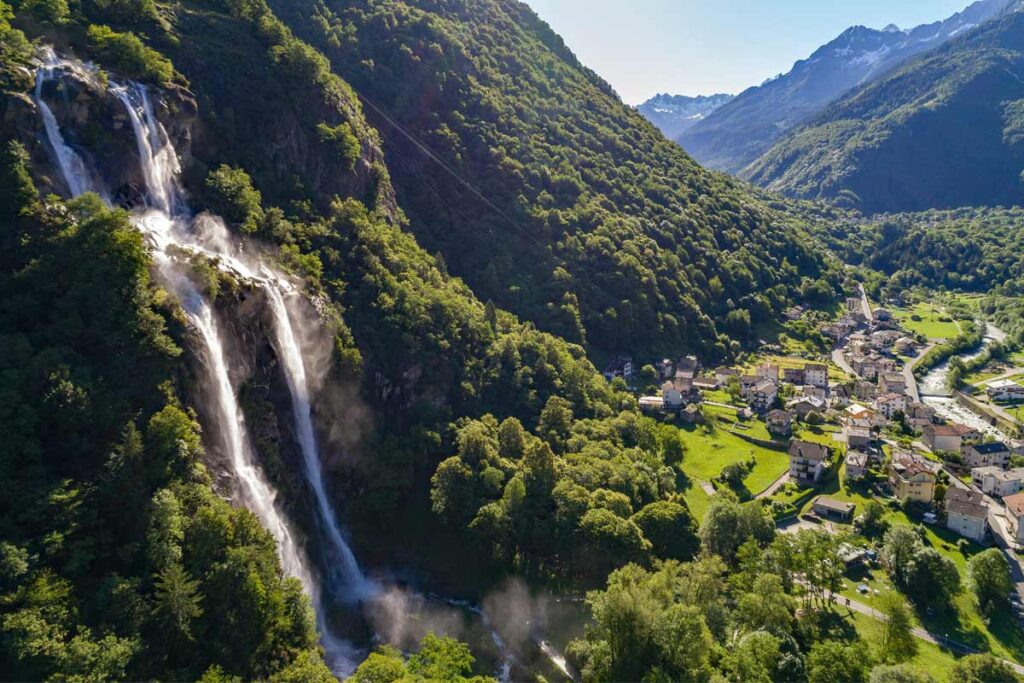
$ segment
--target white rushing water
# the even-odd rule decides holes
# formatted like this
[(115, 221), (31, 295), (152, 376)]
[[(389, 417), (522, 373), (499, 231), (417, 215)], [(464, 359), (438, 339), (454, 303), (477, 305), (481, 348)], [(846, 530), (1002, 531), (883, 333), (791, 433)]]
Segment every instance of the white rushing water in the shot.
[(282, 292), (278, 287), (268, 284), (266, 290), (275, 324), (276, 344), (279, 357), (284, 368), (291, 395), (295, 425), (308, 481), (313, 491), (319, 517), (324, 526), (331, 568), (338, 566), (349, 599), (363, 599), (372, 595), (376, 588), (363, 576), (356, 559), (344, 538), (326, 492), (312, 417), (310, 395), (303, 358)]
[[(340, 564), (339, 581), (331, 591), (355, 600), (370, 595), (373, 586), (362, 574), (354, 556), (344, 538), (326, 492), (313, 425), (308, 384), (301, 351), (282, 293), (294, 289), (288, 279), (262, 262), (248, 258), (231, 248), (225, 230), (196, 232), (195, 227), (224, 227), (218, 220), (207, 217), (192, 218), (176, 182), (180, 171), (177, 153), (155, 115), (146, 87), (130, 82), (123, 85), (112, 83), (110, 90), (124, 105), (135, 135), (146, 191), (147, 210), (136, 212), (132, 221), (148, 237), (163, 279), (180, 300), (189, 320), (204, 344), (201, 354), (213, 405), (209, 406), (244, 505), (255, 513), (276, 540), (284, 572), (301, 580), (316, 609), (322, 641), (334, 672), (347, 675), (355, 666), (355, 649), (332, 634), (326, 618), (321, 584), (311, 562), (295, 537), (270, 485), (259, 467), (229, 371), (229, 356), (212, 307), (194, 286), (174, 252), (175, 248), (216, 258), (236, 274), (257, 282), (265, 289), (273, 314), (274, 331), (293, 405), (295, 424), (306, 476), (316, 500), (317, 522), (326, 537), (329, 562)], [(43, 99), (42, 88), (48, 80), (58, 78), (60, 69), (76, 70), (78, 64), (60, 59), (49, 49), (37, 74), (36, 101), (43, 118), (47, 138), (71, 195), (103, 189), (93, 182), (85, 162), (63, 139), (54, 114)]]
[[(989, 421), (976, 414), (953, 397), (947, 385), (949, 369), (949, 359), (935, 367), (922, 378), (919, 384), (922, 402), (934, 408), (938, 415), (948, 421), (965, 425), (1000, 440), (1010, 442), (1009, 436)], [(1005, 341), (1007, 335), (1001, 330), (990, 323), (985, 323), (984, 342), (980, 347), (958, 356), (962, 361), (970, 361), (979, 356), (993, 343)]]
[(40, 112), (51, 152), (71, 195), (76, 196), (88, 191), (94, 190), (86, 165), (77, 152), (65, 142), (55, 116), (43, 97), (43, 87), (48, 81), (53, 79), (58, 69), (73, 68), (74, 65), (58, 58), (52, 49), (47, 47), (41, 51), (42, 64), (36, 72), (35, 99)]

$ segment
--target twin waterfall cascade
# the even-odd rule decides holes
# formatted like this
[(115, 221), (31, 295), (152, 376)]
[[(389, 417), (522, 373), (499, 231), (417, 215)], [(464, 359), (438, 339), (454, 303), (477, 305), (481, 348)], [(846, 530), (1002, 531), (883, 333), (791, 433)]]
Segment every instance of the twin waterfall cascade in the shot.
[[(192, 216), (178, 184), (179, 167), (177, 154), (164, 128), (156, 118), (146, 87), (132, 82), (110, 83), (110, 91), (124, 104), (135, 138), (146, 188), (146, 209), (134, 212), (133, 221), (150, 243), (163, 280), (179, 299), (204, 348), (199, 350), (212, 402), (208, 409), (245, 505), (275, 537), (284, 571), (302, 582), (316, 609), (321, 639), (328, 656), (328, 664), (338, 673), (349, 673), (355, 665), (356, 649), (332, 634), (325, 611), (326, 595), (351, 602), (373, 596), (375, 585), (365, 578), (340, 528), (326, 490), (312, 416), (310, 391), (302, 351), (286, 300), (299, 295), (292, 281), (263, 260), (244, 253), (231, 242), (221, 220), (207, 215)], [(262, 287), (269, 303), (276, 351), (290, 391), (295, 428), (301, 452), (305, 478), (315, 501), (316, 520), (329, 568), (323, 580), (295, 535), (260, 468), (230, 374), (229, 356), (211, 303), (201, 294), (187, 275), (187, 265), (175, 257), (175, 250), (214, 258), (221, 268)], [(50, 148), (70, 193), (75, 196), (92, 190), (105, 199), (109, 196), (93, 179), (85, 162), (63, 138), (56, 118), (43, 97), (43, 86), (62, 70), (85, 71), (78, 63), (58, 59), (51, 49), (46, 51), (37, 76), (35, 95)]]

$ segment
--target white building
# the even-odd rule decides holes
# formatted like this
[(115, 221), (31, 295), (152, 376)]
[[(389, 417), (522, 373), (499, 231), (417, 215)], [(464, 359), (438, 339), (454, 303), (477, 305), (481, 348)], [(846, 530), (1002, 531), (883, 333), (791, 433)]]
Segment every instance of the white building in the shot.
[(665, 382), (661, 387), (661, 397), (665, 404), (665, 408), (677, 408), (683, 404), (683, 392), (677, 389), (674, 382)]
[(997, 401), (1009, 402), (1016, 401), (1024, 401), (1024, 386), (1012, 380), (1007, 379), (992, 381), (986, 388), (986, 393), (992, 400)]
[(824, 364), (809, 364), (804, 366), (805, 376), (805, 382), (810, 385), (824, 389), (828, 389), (828, 366)]
[(825, 445), (799, 440), (792, 440), (789, 448), (790, 470), (790, 479), (799, 485), (812, 485), (818, 481), (827, 469), (829, 461), (829, 450)]
[(1005, 470), (997, 466), (982, 466), (971, 469), (972, 483), (988, 495), (996, 497), (1005, 497), (1016, 493), (1021, 490), (1024, 479), (1024, 468)]
[(946, 491), (945, 502), (947, 518), (946, 527), (958, 534), (979, 543), (983, 542), (988, 526), (988, 509), (981, 494), (952, 486)]
[(1001, 442), (989, 442), (987, 443), (979, 443), (967, 444), (962, 447), (961, 453), (965, 463), (969, 468), (992, 466), (1003, 468), (1008, 464), (1010, 456), (1010, 449)]
[(897, 412), (906, 413), (908, 401), (906, 394), (896, 393), (889, 393), (881, 396), (876, 400), (876, 407), (879, 413), (890, 421)]
[(778, 386), (776, 382), (771, 380), (764, 380), (756, 385), (751, 391), (748, 398), (750, 405), (754, 410), (762, 413), (766, 412), (770, 409), (776, 398), (778, 393)]
[(858, 481), (864, 478), (868, 472), (870, 457), (866, 452), (854, 450), (848, 450), (845, 460), (846, 469), (845, 469), (847, 481)]

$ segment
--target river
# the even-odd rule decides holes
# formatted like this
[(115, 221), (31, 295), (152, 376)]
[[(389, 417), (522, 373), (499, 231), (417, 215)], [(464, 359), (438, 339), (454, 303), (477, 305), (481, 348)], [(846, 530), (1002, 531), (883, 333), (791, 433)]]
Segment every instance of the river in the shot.
[[(923, 403), (934, 408), (939, 416), (949, 421), (969, 426), (1002, 441), (1011, 441), (1007, 434), (970, 410), (953, 397), (946, 385), (949, 371), (949, 359), (939, 364), (925, 375), (919, 382), (919, 389)], [(966, 362), (978, 357), (984, 350), (994, 343), (1005, 341), (1007, 334), (990, 323), (985, 323), (984, 343), (978, 348), (958, 356)]]

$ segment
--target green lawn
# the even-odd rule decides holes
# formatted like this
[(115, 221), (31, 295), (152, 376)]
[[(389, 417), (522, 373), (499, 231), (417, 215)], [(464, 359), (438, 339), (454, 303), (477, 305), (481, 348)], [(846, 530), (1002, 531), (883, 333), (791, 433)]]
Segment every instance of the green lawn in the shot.
[(707, 390), (702, 392), (703, 399), (706, 401), (735, 405), (737, 403), (730, 394), (724, 389), (718, 389), (716, 390)]
[(698, 522), (702, 521), (710, 504), (710, 496), (704, 491), (699, 482), (693, 481), (690, 487), (684, 492), (684, 498), (691, 512)]
[(777, 449), (767, 448), (745, 440), (736, 434), (741, 433), (760, 439), (769, 439), (764, 422), (754, 421), (737, 424), (734, 411), (705, 405), (704, 412), (709, 425), (681, 428), (682, 437), (686, 447), (683, 469), (690, 479), (710, 481), (717, 477), (724, 466), (754, 458), (755, 466), (744, 482), (750, 493), (755, 495), (766, 488), (788, 468), (788, 454), (782, 445)]
[[(918, 639), (918, 650), (916, 655), (906, 663), (916, 670), (925, 672), (933, 677), (937, 681), (946, 681), (954, 664), (958, 657), (952, 653), (930, 642)], [(874, 648), (878, 647), (882, 637), (882, 626), (881, 622), (869, 616), (854, 612), (848, 617), (859, 635)], [(841, 613), (846, 613), (844, 609), (840, 608)]]
[[(998, 656), (1020, 662), (1024, 661), (1024, 635), (1008, 615), (997, 615), (987, 626), (983, 621), (975, 605), (974, 599), (966, 584), (966, 570), (961, 568), (961, 575), (965, 579), (963, 592), (955, 598), (952, 612), (935, 612), (931, 614), (920, 610), (915, 611), (915, 622), (933, 634), (945, 636), (978, 650), (991, 652)], [(849, 574), (840, 594), (878, 609), (881, 595), (895, 590), (883, 568), (854, 570)], [(857, 586), (863, 583), (869, 587), (869, 592), (864, 594), (857, 593)], [(960, 554), (958, 567), (965, 566), (967, 560)]]
[[(954, 599), (954, 612), (928, 614), (922, 611), (917, 612), (917, 622), (933, 633), (950, 637), (973, 648), (1024, 663), (1024, 635), (1009, 615), (998, 615), (986, 626), (976, 608), (973, 596), (967, 586), (967, 564), (970, 557), (985, 549), (974, 543), (968, 544), (962, 553), (957, 546), (960, 536), (938, 525), (923, 525), (926, 539), (929, 544), (955, 563), (964, 583), (964, 591)], [(875, 590), (882, 594), (893, 589), (884, 569), (856, 570), (847, 577), (841, 595), (875, 607), (878, 600)], [(870, 497), (862, 487), (845, 485), (844, 470), (840, 478), (833, 477), (826, 481), (820, 491), (835, 498), (856, 503), (859, 512)], [(890, 501), (882, 500), (887, 507), (886, 519), (892, 524), (917, 524), (900, 509), (892, 506)], [(867, 584), (870, 590), (863, 596), (855, 590), (861, 582)]]
[(1004, 373), (986, 368), (974, 373), (972, 373), (964, 377), (965, 384), (978, 385)]
[(1018, 423), (1024, 423), (1024, 405), (1020, 404), (1015, 405), (1006, 405), (1000, 406), (1008, 413), (1017, 420)]
[(819, 443), (828, 447), (833, 450), (833, 453), (845, 447), (843, 443), (838, 442), (834, 439), (834, 435), (841, 432), (841, 427), (831, 424), (826, 424), (811, 426), (801, 424), (794, 427), (794, 438), (815, 443)]
[[(907, 330), (917, 334), (921, 334), (930, 339), (949, 339), (958, 335), (958, 329), (955, 323), (939, 320), (948, 316), (942, 308), (931, 303), (921, 302), (909, 308), (897, 309), (893, 311), (894, 315)], [(912, 319), (915, 314), (921, 319), (916, 321)]]

